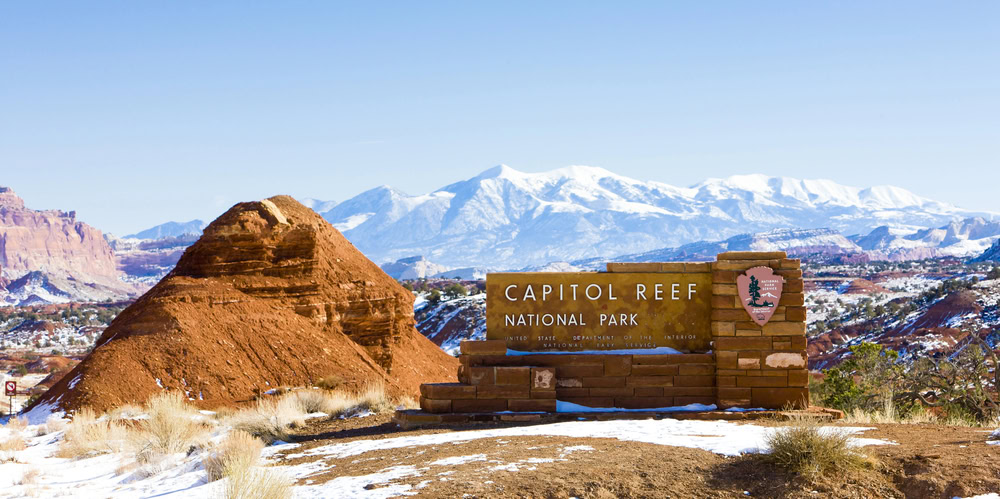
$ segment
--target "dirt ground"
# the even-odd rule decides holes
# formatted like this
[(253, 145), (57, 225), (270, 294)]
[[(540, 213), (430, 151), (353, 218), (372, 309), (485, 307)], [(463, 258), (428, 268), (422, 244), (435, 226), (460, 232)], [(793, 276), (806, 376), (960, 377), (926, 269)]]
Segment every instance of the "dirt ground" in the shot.
[[(569, 498), (654, 497), (659, 498), (802, 497), (865, 498), (873, 497), (939, 498), (966, 497), (1000, 491), (1000, 446), (986, 444), (987, 429), (933, 425), (855, 425), (875, 428), (858, 436), (888, 440), (899, 444), (865, 447), (877, 464), (873, 470), (819, 478), (813, 481), (785, 473), (753, 454), (732, 458), (697, 449), (597, 438), (534, 437), (504, 437), (477, 439), (466, 442), (373, 451), (341, 459), (324, 456), (325, 471), (299, 483), (317, 485), (338, 477), (367, 475), (402, 465), (419, 465), (447, 458), (480, 455), (476, 459), (449, 466), (446, 471), (398, 478), (375, 487), (408, 483), (420, 497), (528, 497)], [(472, 425), (402, 431), (386, 415), (363, 418), (315, 422), (298, 432), (293, 441), (302, 444), (289, 455), (313, 447), (362, 439), (378, 439), (434, 433), (503, 427), (514, 424)], [(318, 459), (310, 456), (285, 460), (278, 454), (279, 464), (298, 464)], [(745, 424), (780, 425), (787, 423), (766, 421)]]

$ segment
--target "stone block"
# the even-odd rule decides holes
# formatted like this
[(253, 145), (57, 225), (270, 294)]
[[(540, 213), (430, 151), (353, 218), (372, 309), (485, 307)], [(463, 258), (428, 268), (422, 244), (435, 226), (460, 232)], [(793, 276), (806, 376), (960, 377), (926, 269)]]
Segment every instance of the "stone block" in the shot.
[(805, 350), (807, 347), (807, 339), (803, 336), (794, 336), (789, 338), (791, 345), (790, 350)]
[(777, 270), (773, 273), (776, 275), (779, 275), (788, 279), (801, 279), (803, 274), (801, 270), (793, 269), (787, 270)]
[(630, 375), (634, 376), (672, 376), (678, 374), (679, 368), (679, 364), (671, 364), (669, 365), (638, 365), (632, 366)]
[(502, 340), (467, 340), (461, 342), (460, 347), (461, 354), (472, 355), (505, 355), (507, 351), (506, 341)]
[(785, 320), (790, 321), (806, 321), (807, 317), (807, 309), (804, 307), (787, 307), (785, 311)]
[(712, 284), (712, 293), (715, 295), (722, 295), (737, 296), (738, 294), (737, 286), (734, 284)]
[(800, 259), (785, 258), (780, 260), (779, 264), (779, 268), (784, 270), (791, 269), (798, 269), (801, 267), (801, 263)]
[(787, 293), (783, 292), (780, 297), (779, 301), (779, 305), (790, 307), (799, 307), (804, 306), (804, 293)]
[(588, 377), (582, 378), (582, 387), (593, 388), (626, 387), (626, 377), (622, 376), (603, 376), (601, 377)]
[(481, 385), (477, 386), (477, 399), (512, 399), (516, 398), (525, 399), (530, 398), (530, 390), (527, 384), (522, 386), (514, 385)]
[(788, 387), (807, 387), (809, 383), (809, 374), (807, 370), (803, 369), (801, 370), (790, 370), (787, 375), (788, 383)]
[(736, 387), (736, 376), (717, 376), (716, 381), (716, 385), (720, 387)]
[(599, 397), (621, 397), (625, 396), (629, 397), (634, 396), (634, 388), (630, 387), (622, 387), (618, 388), (590, 388), (590, 396)]
[(714, 270), (712, 274), (713, 274), (713, 284), (735, 284), (738, 274), (736, 271), (730, 270)]
[(727, 399), (719, 398), (716, 404), (719, 408), (723, 410), (736, 407), (741, 408), (751, 408), (751, 402), (749, 398), (745, 399)]
[(682, 262), (661, 262), (659, 265), (659, 272), (672, 273), (677, 273), (685, 271), (685, 264)]
[(715, 340), (716, 351), (720, 351), (729, 350), (727, 351), (740, 350), (771, 350), (772, 344), (770, 337), (718, 337)]
[(773, 341), (772, 343), (774, 350), (787, 350), (791, 349), (791, 341)]
[(663, 387), (663, 396), (715, 396), (716, 392), (716, 388), (712, 386), (684, 387), (673, 387)]
[(738, 358), (738, 368), (751, 370), (760, 369), (761, 365), (759, 357), (755, 357), (751, 358)]
[(751, 398), (752, 388), (729, 388), (719, 387), (717, 390), (717, 395), (719, 398), (736, 399), (747, 399)]
[[(553, 399), (557, 398), (557, 391), (553, 389), (554, 390), (530, 390), (530, 397), (534, 399), (546, 399), (550, 398)], [(572, 389), (575, 390), (589, 390), (587, 389)]]
[(452, 412), (452, 400), (445, 400), (431, 399), (422, 396), (420, 399), (420, 404), (421, 410), (431, 413), (445, 413)]
[(666, 365), (675, 364), (706, 363), (714, 363), (714, 358), (712, 354), (665, 354), (663, 355), (634, 355), (632, 359), (633, 368), (636, 365)]
[(558, 399), (565, 400), (566, 398), (581, 397), (588, 397), (590, 394), (590, 388), (557, 388), (555, 391)]
[(720, 351), (715, 353), (717, 361), (716, 365), (717, 369), (738, 369), (738, 352), (734, 351)]
[(735, 322), (727, 322), (713, 321), (711, 324), (711, 332), (713, 336), (735, 336)]
[(712, 267), (717, 270), (732, 270), (741, 272), (754, 267), (761, 267), (759, 266), (769, 267), (773, 265), (772, 260), (763, 259), (761, 260), (740, 260), (718, 261)]
[(556, 385), (556, 368), (544, 367), (536, 367), (530, 369), (531, 375), (531, 390), (545, 390), (550, 391), (555, 389)]
[(629, 376), (626, 380), (626, 385), (632, 387), (648, 386), (649, 387), (666, 387), (673, 386), (675, 376)]
[(497, 367), (495, 375), (496, 379), (495, 383), (498, 385), (529, 385), (531, 378), (530, 371), (532, 370), (528, 367)]
[(471, 367), (469, 370), (469, 382), (473, 385), (491, 385), (495, 384), (495, 368), (491, 367)]
[(720, 253), (716, 256), (718, 261), (727, 260), (759, 260), (782, 259), (787, 259), (787, 254), (783, 251), (766, 252), (744, 251), (731, 251)]
[(604, 357), (604, 376), (627, 376), (631, 373), (632, 355), (609, 355)]
[(679, 368), (679, 375), (715, 375), (715, 366), (710, 364), (682, 364), (678, 366)]
[(735, 336), (745, 337), (746, 336), (762, 336), (763, 334), (760, 329), (737, 329)]
[(629, 409), (649, 409), (667, 407), (672, 407), (674, 403), (673, 397), (616, 397), (614, 401), (614, 406), (618, 408)]
[(726, 295), (712, 295), (711, 300), (711, 305), (713, 309), (736, 309), (738, 308), (742, 310), (742, 307), (737, 302), (739, 298)]
[(746, 376), (749, 372), (745, 370), (727, 369), (717, 369), (716, 374), (718, 376)]
[(556, 388), (583, 388), (583, 383), (582, 378), (565, 378), (557, 377), (556, 382)]
[(787, 377), (762, 376), (745, 376), (737, 378), (737, 387), (787, 387)]
[(420, 387), (421, 396), (431, 399), (472, 399), (476, 398), (477, 386), (458, 383), (433, 383), (431, 384), (422, 384)]
[(508, 410), (515, 412), (556, 412), (556, 399), (512, 399), (508, 401)]
[(507, 410), (507, 399), (477, 399), (473, 400), (457, 400), (452, 402), (452, 412), (501, 412)]
[(641, 397), (656, 397), (663, 396), (663, 392), (664, 388), (660, 387), (634, 387), (634, 396)]
[(808, 407), (808, 389), (798, 387), (780, 388), (760, 388), (756, 387), (752, 389), (751, 400), (751, 405), (755, 407), (761, 407), (771, 409), (782, 409), (790, 406), (796, 409), (803, 409)]
[(789, 352), (774, 352), (776, 353), (767, 354), (764, 360), (764, 365), (770, 368), (784, 369), (795, 368), (805, 368), (807, 363), (806, 354), (797, 352), (793, 353)]
[(803, 322), (769, 322), (763, 326), (763, 334), (766, 336), (804, 336), (806, 332), (806, 324)]
[(466, 384), (471, 384), (469, 378), (469, 374), (468, 370), (469, 368), (465, 365), (460, 364), (458, 368), (457, 377), (460, 382)]
[(673, 386), (680, 387), (699, 387), (714, 386), (716, 375), (691, 375), (689, 376), (679, 375), (673, 377)]
[(802, 293), (804, 289), (804, 281), (801, 279), (787, 279), (783, 286), (783, 292), (796, 293)]
[(557, 376), (561, 378), (568, 377), (602, 376), (604, 373), (604, 365), (585, 365), (584, 366), (576, 365), (559, 366), (555, 367)]
[(712, 269), (712, 262), (684, 262), (684, 272), (710, 272)]

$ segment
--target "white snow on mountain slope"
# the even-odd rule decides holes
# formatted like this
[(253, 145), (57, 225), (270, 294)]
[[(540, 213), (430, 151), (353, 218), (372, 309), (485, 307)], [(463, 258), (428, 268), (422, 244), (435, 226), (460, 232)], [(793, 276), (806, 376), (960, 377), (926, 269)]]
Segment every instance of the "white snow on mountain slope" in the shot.
[(865, 234), (882, 225), (919, 228), (936, 227), (976, 215), (996, 221), (997, 214), (977, 214), (891, 186), (861, 188), (841, 185), (829, 180), (807, 180), (759, 175), (744, 175), (708, 180), (686, 189), (664, 183), (631, 179), (598, 167), (574, 166), (538, 173), (525, 173), (501, 164), (470, 179), (451, 184), (427, 195), (411, 196), (389, 186), (374, 188), (321, 213), (371, 259), (383, 262), (418, 254), (447, 267), (489, 266), (499, 268), (517, 268), (548, 263), (635, 253), (707, 240), (720, 240), (739, 234), (791, 228), (802, 229), (826, 227), (845, 234)]

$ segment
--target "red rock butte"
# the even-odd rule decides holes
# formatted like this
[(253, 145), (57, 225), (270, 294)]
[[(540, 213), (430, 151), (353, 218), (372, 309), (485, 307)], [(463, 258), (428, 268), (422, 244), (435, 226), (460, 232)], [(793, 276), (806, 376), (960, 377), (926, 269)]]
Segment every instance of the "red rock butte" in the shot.
[(196, 243), (186, 250), (174, 270), (112, 322), (88, 357), (40, 398), (37, 404), (47, 403), (66, 411), (89, 405), (100, 412), (125, 403), (139, 403), (163, 389), (182, 390), (203, 408), (251, 401), (257, 394), (276, 387), (310, 385), (328, 376), (338, 376), (349, 389), (381, 380), (392, 395), (418, 395), (421, 382), (454, 380), (458, 362), (417, 332), (414, 326), (413, 295), (379, 269), (319, 215), (286, 195), (237, 204), (209, 225)]

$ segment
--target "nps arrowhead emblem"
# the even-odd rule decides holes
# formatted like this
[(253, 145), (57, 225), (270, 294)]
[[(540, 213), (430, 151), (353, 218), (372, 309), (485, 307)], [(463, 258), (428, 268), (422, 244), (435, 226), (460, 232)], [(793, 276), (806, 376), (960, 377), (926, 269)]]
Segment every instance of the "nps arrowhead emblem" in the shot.
[(737, 277), (737, 287), (741, 302), (753, 321), (761, 326), (767, 323), (777, 308), (782, 289), (783, 277), (773, 275), (773, 269), (762, 266), (749, 269), (744, 274)]

